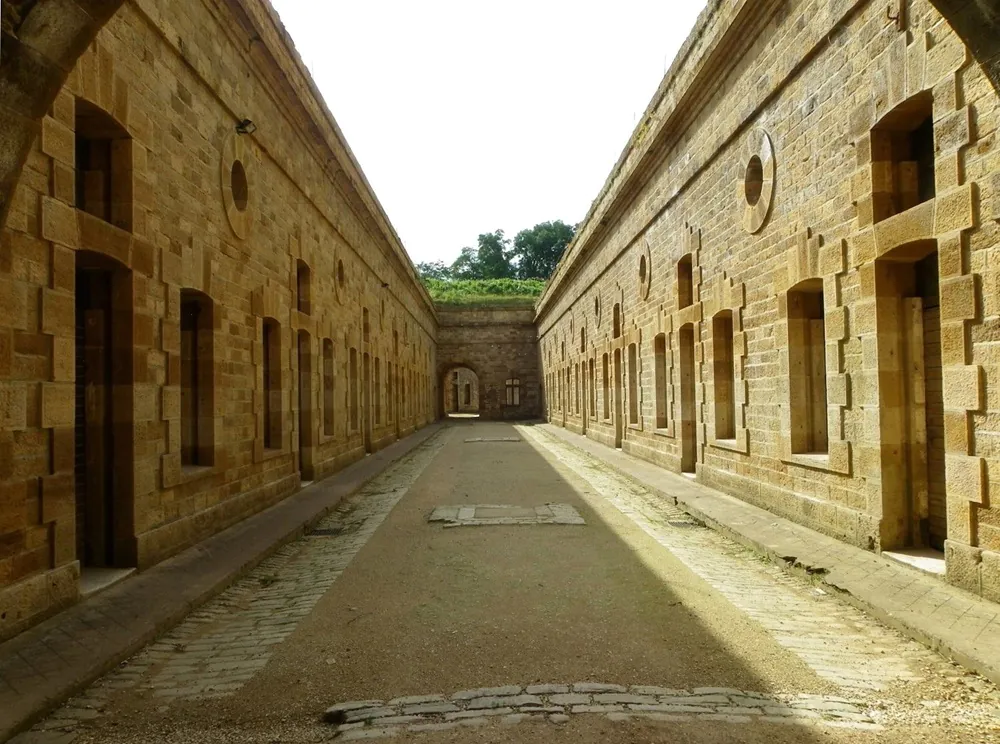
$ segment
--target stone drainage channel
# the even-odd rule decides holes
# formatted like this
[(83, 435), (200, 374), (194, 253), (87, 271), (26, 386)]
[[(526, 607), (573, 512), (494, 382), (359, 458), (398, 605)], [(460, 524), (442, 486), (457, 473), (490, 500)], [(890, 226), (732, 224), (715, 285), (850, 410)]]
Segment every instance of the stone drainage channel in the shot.
[(432, 732), (487, 724), (491, 717), (500, 717), (501, 723), (514, 724), (530, 721), (546, 721), (561, 725), (577, 714), (600, 714), (615, 722), (634, 719), (667, 722), (709, 721), (740, 724), (756, 721), (804, 726), (820, 726), (866, 730), (882, 730), (862, 708), (844, 698), (813, 695), (769, 696), (727, 688), (697, 688), (692, 691), (668, 689), (654, 686), (634, 686), (581, 682), (570, 685), (552, 684), (501, 687), (460, 691), (447, 698), (435, 695), (405, 697), (387, 701), (373, 700), (347, 702), (332, 706), (325, 713), (324, 720), (337, 726), (338, 737), (345, 740), (390, 737), (405, 733)]

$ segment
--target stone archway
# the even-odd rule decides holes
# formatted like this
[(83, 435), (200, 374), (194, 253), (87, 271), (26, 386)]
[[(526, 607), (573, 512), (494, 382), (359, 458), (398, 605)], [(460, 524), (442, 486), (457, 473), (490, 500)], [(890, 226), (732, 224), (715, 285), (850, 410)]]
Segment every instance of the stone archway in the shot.
[(480, 372), (472, 365), (465, 363), (454, 363), (441, 366), (439, 373), (438, 399), (437, 406), (439, 419), (455, 415), (464, 416), (472, 415), (477, 416), (481, 415), (483, 401), (481, 397), (484, 393)]
[(39, 132), (42, 120), (77, 61), (104, 25), (122, 5), (124, 0), (0, 0), (0, 160), (0, 228), (5, 224), (15, 188), (32, 143)]

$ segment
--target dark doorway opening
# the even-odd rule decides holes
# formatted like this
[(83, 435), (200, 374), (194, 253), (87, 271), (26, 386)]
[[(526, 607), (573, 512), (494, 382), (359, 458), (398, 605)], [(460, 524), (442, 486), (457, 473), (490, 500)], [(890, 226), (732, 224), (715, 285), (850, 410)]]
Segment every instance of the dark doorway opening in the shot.
[(133, 459), (134, 449), (133, 412), (132, 275), (123, 265), (97, 254), (78, 252), (77, 257), (76, 293), (75, 478), (76, 518), (76, 552), (83, 568), (133, 567), (136, 562), (133, 504)]

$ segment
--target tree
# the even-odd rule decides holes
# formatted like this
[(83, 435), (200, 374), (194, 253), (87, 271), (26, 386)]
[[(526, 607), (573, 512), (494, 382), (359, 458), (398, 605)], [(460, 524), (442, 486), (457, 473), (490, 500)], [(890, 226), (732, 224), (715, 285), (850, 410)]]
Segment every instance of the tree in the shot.
[(416, 265), (416, 270), (421, 277), (427, 279), (438, 279), (445, 280), (451, 278), (451, 269), (442, 261), (434, 261), (432, 262), (421, 262)]
[(529, 229), (522, 230), (514, 237), (513, 254), (517, 261), (516, 277), (524, 279), (529, 278), (548, 279), (554, 271), (566, 247), (573, 238), (575, 228), (558, 221), (540, 223)]
[(496, 279), (513, 278), (516, 273), (511, 263), (512, 253), (509, 240), (505, 238), (502, 230), (497, 230), (492, 233), (480, 234), (478, 240), (478, 262), (480, 275), (476, 278), (487, 279)]
[(450, 274), (453, 279), (471, 279), (480, 278), (479, 273), (478, 251), (470, 247), (463, 247), (460, 255), (453, 263), (450, 268)]

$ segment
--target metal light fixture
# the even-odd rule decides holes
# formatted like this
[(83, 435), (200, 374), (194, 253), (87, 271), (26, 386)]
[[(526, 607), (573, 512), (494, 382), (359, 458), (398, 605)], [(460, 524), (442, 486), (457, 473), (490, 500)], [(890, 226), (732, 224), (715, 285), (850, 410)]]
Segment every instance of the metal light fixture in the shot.
[(257, 128), (256, 124), (251, 119), (245, 118), (236, 125), (236, 132), (241, 135), (248, 134), (253, 134)]

